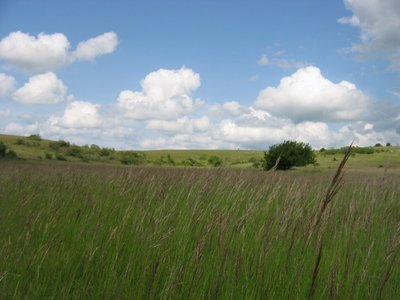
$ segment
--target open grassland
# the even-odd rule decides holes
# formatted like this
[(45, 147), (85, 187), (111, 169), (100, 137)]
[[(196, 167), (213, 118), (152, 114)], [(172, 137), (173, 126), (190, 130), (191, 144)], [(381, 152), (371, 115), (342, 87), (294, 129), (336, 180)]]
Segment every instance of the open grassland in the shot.
[(315, 224), (332, 177), (332, 172), (313, 173), (244, 171), (232, 169), (160, 168), (128, 168), (88, 165), (2, 162), (0, 168), (0, 299), (7, 299), (202, 299), (207, 298), (230, 299), (398, 299), (400, 294), (400, 177), (389, 169), (378, 174), (351, 172), (345, 176), (342, 187), (323, 213), (320, 226)]
[[(4, 142), (10, 150), (14, 150), (20, 159), (39, 162), (46, 161), (50, 163), (71, 162), (75, 163), (94, 164), (120, 165), (124, 164), (131, 165), (151, 166), (206, 167), (222, 166), (223, 167), (257, 169), (262, 168), (262, 161), (264, 157), (264, 151), (252, 150), (163, 150), (141, 151), (118, 151), (108, 148), (101, 148), (95, 145), (78, 146), (62, 141), (54, 141), (17, 136), (0, 134), (0, 142)], [(400, 174), (400, 146), (385, 147), (367, 147), (373, 152), (369, 154), (354, 153), (346, 168), (357, 171), (375, 173), (382, 173), (385, 169)], [(302, 173), (332, 171), (344, 155), (339, 150), (336, 154), (329, 150), (325, 152), (315, 151), (317, 166), (300, 167), (295, 171)]]

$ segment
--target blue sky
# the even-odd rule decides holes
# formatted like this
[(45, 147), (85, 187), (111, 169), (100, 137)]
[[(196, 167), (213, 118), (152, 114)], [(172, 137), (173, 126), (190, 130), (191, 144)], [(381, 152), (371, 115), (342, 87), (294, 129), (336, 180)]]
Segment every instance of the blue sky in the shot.
[(316, 148), (346, 145), (354, 138), (359, 146), (390, 142), (400, 144), (400, 37), (400, 5), (397, 0), (291, 1), (78, 1), (0, 0), (0, 133), (27, 135), (36, 132), (49, 139), (66, 139), (79, 144), (96, 144), (118, 148), (143, 149), (170, 148), (233, 148), (264, 149), (273, 144), (289, 139), (307, 142)]

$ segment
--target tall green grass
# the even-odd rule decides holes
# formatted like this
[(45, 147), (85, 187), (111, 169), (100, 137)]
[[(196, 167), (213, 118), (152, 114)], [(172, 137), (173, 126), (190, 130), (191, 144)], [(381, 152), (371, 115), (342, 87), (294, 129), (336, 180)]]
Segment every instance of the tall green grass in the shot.
[(223, 299), (304, 299), (308, 298), (373, 299), (397, 299), (400, 294), (400, 190), (398, 176), (361, 174), (345, 177), (343, 186), (324, 210), (320, 229), (316, 232), (315, 226), (333, 174), (320, 174), (272, 173), (219, 169), (133, 168), (116, 168), (101, 166), (87, 166), (3, 163), (0, 168), (0, 299), (149, 299), (153, 298), (176, 299), (218, 298)]

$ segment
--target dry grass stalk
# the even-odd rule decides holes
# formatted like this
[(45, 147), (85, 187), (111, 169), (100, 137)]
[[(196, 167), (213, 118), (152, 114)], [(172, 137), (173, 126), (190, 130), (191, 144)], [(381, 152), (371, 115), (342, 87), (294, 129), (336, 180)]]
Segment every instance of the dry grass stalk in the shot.
[(379, 288), (378, 295), (379, 293), (378, 299), (381, 299), (382, 297), (383, 290), (385, 286), (385, 285), (389, 279), (391, 275), (396, 258), (396, 256), (397, 255), (393, 254), (392, 258), (389, 264), (387, 271), (386, 271), (384, 276), (381, 281)]
[(317, 216), (316, 223), (315, 221), (314, 228), (315, 228), (319, 227), (322, 217), (328, 205), (340, 189), (342, 185), (343, 173), (343, 169), (345, 165), (351, 154), (352, 144), (353, 146), (354, 141), (353, 141), (348, 148), (335, 174), (327, 191), (320, 210)]

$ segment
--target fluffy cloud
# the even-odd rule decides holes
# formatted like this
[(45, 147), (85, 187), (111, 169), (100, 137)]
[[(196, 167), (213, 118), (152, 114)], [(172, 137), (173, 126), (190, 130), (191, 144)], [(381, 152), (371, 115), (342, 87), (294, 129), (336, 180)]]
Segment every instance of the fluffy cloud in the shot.
[(192, 119), (186, 117), (180, 118), (175, 121), (156, 120), (152, 120), (148, 122), (147, 127), (151, 129), (170, 132), (178, 132), (182, 133), (187, 132), (187, 133), (198, 132), (204, 132), (210, 129), (212, 125), (208, 117), (204, 116), (200, 118)]
[(36, 37), (19, 31), (11, 33), (0, 41), (0, 58), (24, 70), (35, 72), (41, 72), (53, 69), (69, 62), (69, 55), (68, 51), (70, 46), (69, 42), (65, 35), (60, 33), (51, 34), (51, 35), (41, 33)]
[(139, 143), (142, 149), (223, 149), (232, 148), (232, 146), (226, 143), (220, 141), (207, 134), (177, 134), (171, 138), (157, 137), (159, 138), (145, 139)]
[(245, 113), (249, 111), (248, 109), (240, 105), (238, 102), (234, 101), (228, 101), (223, 104), (223, 109), (229, 114), (233, 116), (237, 116)]
[(241, 124), (233, 120), (223, 120), (217, 127), (213, 135), (213, 139), (229, 145), (233, 148), (266, 149), (273, 144), (280, 143), (285, 140), (293, 140), (310, 143), (313, 148), (317, 149), (323, 147), (340, 147), (348, 144), (354, 139), (356, 145), (363, 146), (368, 146), (373, 145), (378, 142), (385, 143), (389, 141), (395, 144), (399, 142), (399, 134), (394, 128), (378, 131), (374, 129), (373, 124), (364, 122), (354, 122), (343, 126), (337, 130), (333, 130), (325, 122), (304, 122), (295, 124), (286, 119), (286, 122), (279, 121), (280, 126), (268, 125)]
[(98, 56), (114, 52), (118, 44), (118, 39), (117, 35), (113, 32), (108, 32), (101, 35), (83, 42), (79, 43), (73, 55), (74, 58), (81, 60), (88, 60), (92, 61)]
[(254, 107), (265, 110), (277, 117), (288, 118), (296, 122), (309, 121), (344, 121), (355, 120), (361, 117), (369, 102), (369, 98), (365, 95), (352, 83), (345, 81), (336, 84), (323, 77), (318, 68), (310, 66), (299, 70), (290, 76), (282, 78), (278, 87), (268, 87), (260, 93)]
[(0, 73), (0, 97), (2, 97), (10, 95), (15, 89), (16, 82), (15, 78), (6, 74), (2, 73)]
[(29, 104), (51, 104), (58, 103), (64, 101), (65, 93), (66, 95), (67, 88), (61, 80), (52, 72), (48, 72), (43, 74), (37, 75), (30, 78), (28, 83), (27, 83), (21, 88), (14, 92), (13, 99), (18, 102)]
[(394, 67), (400, 67), (398, 60), (400, 57), (399, 50), (400, 52), (400, 2), (397, 0), (344, 0), (346, 8), (352, 11), (353, 15), (349, 17), (343, 17), (338, 20), (341, 23), (359, 27), (361, 31), (360, 39), (361, 43), (352, 45), (351, 51), (367, 54), (379, 54), (380, 51), (391, 60)]
[(20, 124), (16, 122), (11, 122), (5, 126), (4, 131), (6, 133), (21, 135), (28, 135), (33, 133), (37, 133), (39, 128), (39, 123), (37, 122), (30, 124), (26, 125)]
[(68, 104), (65, 110), (64, 115), (60, 118), (55, 116), (51, 116), (48, 121), (49, 127), (59, 127), (79, 129), (82, 128), (94, 128), (100, 125), (101, 119), (98, 110), (99, 106), (88, 102), (78, 101), (74, 101)]
[(170, 70), (162, 69), (148, 74), (141, 83), (142, 91), (138, 92), (126, 90), (121, 92), (117, 100), (119, 106), (128, 118), (139, 120), (146, 120), (150, 119), (161, 120), (172, 120), (183, 116), (189, 113), (193, 110), (193, 102), (191, 95), (200, 85), (200, 76), (190, 69), (184, 68), (177, 70)]
[(63, 65), (71, 63), (76, 59), (85, 60), (92, 60), (97, 56), (113, 52), (118, 44), (118, 39), (116, 33), (109, 32), (99, 36), (80, 43), (74, 53), (70, 53), (70, 43), (65, 35), (61, 33), (48, 34), (40, 33), (37, 37), (18, 31), (11, 33), (0, 41), (0, 59), (1, 59), (25, 71), (32, 73), (40, 73), (53, 70)]

